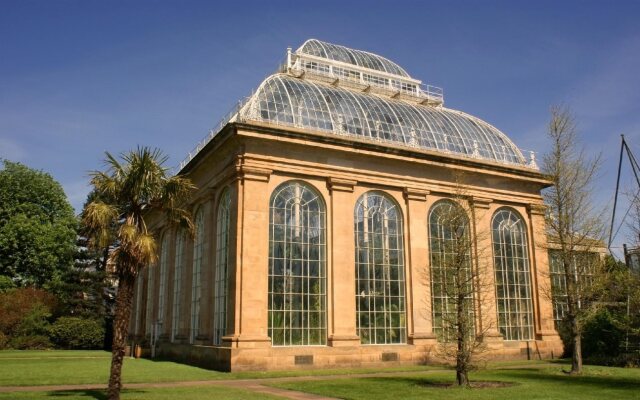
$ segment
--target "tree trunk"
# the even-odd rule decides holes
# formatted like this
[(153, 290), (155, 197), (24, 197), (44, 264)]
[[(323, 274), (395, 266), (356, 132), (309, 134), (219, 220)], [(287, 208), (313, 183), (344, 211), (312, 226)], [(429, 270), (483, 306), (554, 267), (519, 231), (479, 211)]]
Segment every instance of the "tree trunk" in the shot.
[[(460, 286), (456, 288), (458, 292), (456, 308), (457, 318), (457, 333), (456, 331), (457, 341), (456, 368), (456, 382), (458, 386), (469, 386), (468, 374), (469, 366), (468, 354), (466, 353), (467, 349), (467, 345), (466, 340), (469, 340), (465, 318), (464, 296)], [(462, 280), (458, 277), (456, 285), (459, 285)]]
[(573, 342), (573, 347), (572, 362), (571, 367), (570, 374), (582, 374), (582, 363), (581, 340), (581, 333), (578, 328), (577, 321), (573, 320), (571, 323), (571, 331)]
[(456, 382), (458, 386), (468, 386), (470, 385), (468, 377), (468, 372), (465, 370), (456, 370)]
[(568, 310), (567, 317), (569, 322), (571, 335), (573, 344), (572, 362), (570, 374), (578, 374), (582, 373), (581, 333), (581, 329), (578, 321), (579, 305), (578, 301), (579, 293), (578, 283), (575, 277), (575, 271), (570, 262), (566, 258), (563, 261), (566, 283), (567, 297), (567, 304)]
[(115, 316), (113, 324), (113, 334), (112, 357), (108, 391), (108, 400), (119, 400), (122, 386), (121, 379), (121, 374), (127, 341), (131, 310), (135, 280), (135, 276), (126, 273), (120, 276), (116, 301), (116, 305)]

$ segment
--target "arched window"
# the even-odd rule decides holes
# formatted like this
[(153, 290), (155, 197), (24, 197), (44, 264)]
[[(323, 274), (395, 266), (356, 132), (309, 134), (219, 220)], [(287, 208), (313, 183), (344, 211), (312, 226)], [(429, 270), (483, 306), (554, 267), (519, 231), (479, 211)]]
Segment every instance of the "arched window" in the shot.
[(320, 195), (308, 185), (300, 182), (293, 181), (282, 184), (271, 195), (270, 210), (269, 293), (269, 316), (268, 327), (273, 346), (320, 345), (326, 344), (326, 292), (325, 207)]
[(140, 326), (141, 324), (142, 312), (142, 304), (143, 276), (142, 272), (139, 272), (137, 277), (136, 286), (136, 299), (135, 320), (134, 334), (139, 335), (141, 334)]
[(215, 287), (214, 314), (213, 318), (214, 322), (213, 341), (215, 345), (221, 344), (222, 338), (226, 333), (226, 319), (227, 315), (229, 267), (229, 237), (230, 219), (231, 199), (229, 190), (225, 189), (220, 198), (217, 216), (217, 239), (216, 254)]
[(200, 315), (201, 285), (201, 271), (203, 254), (204, 240), (204, 213), (202, 207), (195, 215), (195, 231), (193, 251), (192, 277), (191, 302), (190, 343), (194, 343), (195, 339), (199, 335)]
[(146, 312), (145, 335), (152, 335), (153, 323), (154, 323), (153, 318), (154, 294), (155, 266), (149, 265), (147, 268), (147, 291), (146, 308)]
[(404, 269), (403, 234), (402, 215), (396, 203), (388, 195), (378, 192), (366, 192), (359, 198), (355, 208), (356, 282), (356, 294), (357, 330), (363, 344), (378, 344), (405, 343), (406, 339)]
[(173, 295), (172, 331), (171, 332), (171, 341), (174, 341), (179, 331), (180, 317), (181, 319), (180, 312), (182, 300), (182, 285), (184, 270), (184, 254), (185, 232), (181, 228), (176, 235), (175, 249), (174, 268)]
[(169, 236), (166, 232), (163, 236), (161, 243), (161, 251), (159, 263), (159, 283), (158, 310), (157, 315), (158, 321), (164, 321), (165, 300), (166, 296), (165, 292), (167, 284), (167, 269), (168, 265), (169, 245)]
[(493, 218), (492, 229), (498, 322), (498, 327), (506, 340), (529, 340), (533, 338), (533, 315), (527, 237), (524, 222), (518, 213), (508, 208), (502, 208), (496, 212)]
[[(444, 200), (436, 203), (431, 209), (429, 215), (430, 263), (433, 329), (439, 341), (454, 341), (458, 328), (472, 336), (474, 329), (473, 276), (472, 270), (471, 247), (468, 216), (462, 207), (452, 201)], [(462, 317), (458, 317), (458, 308), (463, 311)]]

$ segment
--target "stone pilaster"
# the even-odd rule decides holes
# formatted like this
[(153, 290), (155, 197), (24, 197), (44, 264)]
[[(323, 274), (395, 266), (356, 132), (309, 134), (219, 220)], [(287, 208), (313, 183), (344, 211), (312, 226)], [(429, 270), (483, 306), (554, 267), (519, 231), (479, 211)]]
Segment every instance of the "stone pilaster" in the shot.
[(558, 338), (554, 326), (552, 301), (548, 298), (550, 293), (550, 276), (545, 217), (546, 207), (542, 204), (531, 204), (527, 206), (530, 228), (531, 258), (532, 292), (536, 294), (533, 299), (537, 316), (535, 325), (536, 337), (541, 340), (545, 340), (545, 337), (552, 337), (553, 341)]
[(330, 193), (330, 205), (331, 231), (329, 235), (331, 254), (332, 280), (329, 285), (330, 289), (328, 301), (329, 305), (329, 318), (331, 319), (328, 345), (335, 347), (359, 345), (359, 337), (356, 331), (355, 275), (355, 246), (353, 217), (354, 213), (354, 187), (358, 182), (342, 179), (328, 178), (327, 183)]
[(230, 293), (230, 307), (233, 307), (233, 323), (229, 325), (229, 334), (223, 338), (224, 344), (232, 347), (245, 348), (270, 347), (270, 339), (267, 332), (268, 308), (266, 293), (268, 293), (268, 271), (269, 211), (269, 180), (272, 170), (248, 166), (243, 163), (243, 159), (239, 158), (236, 166), (237, 180), (234, 186), (237, 191), (237, 218), (231, 223), (237, 227), (230, 232), (235, 235), (235, 266)]
[(492, 232), (491, 219), (492, 221), (491, 199), (473, 196), (471, 199), (473, 218), (473, 236), (475, 237), (474, 256), (476, 262), (474, 267), (478, 269), (477, 273), (478, 277), (477, 281), (476, 298), (479, 311), (476, 316), (478, 324), (479, 332), (483, 334), (488, 342), (501, 342), (503, 338), (498, 329), (497, 302), (495, 289), (496, 287), (493, 255), (492, 248)]
[(427, 222), (427, 201), (428, 191), (411, 188), (404, 188), (404, 195), (407, 211), (406, 235), (408, 242), (407, 246), (408, 252), (406, 259), (408, 264), (406, 282), (407, 282), (408, 310), (408, 343), (413, 344), (420, 344), (435, 343), (432, 322), (431, 287), (430, 279)]

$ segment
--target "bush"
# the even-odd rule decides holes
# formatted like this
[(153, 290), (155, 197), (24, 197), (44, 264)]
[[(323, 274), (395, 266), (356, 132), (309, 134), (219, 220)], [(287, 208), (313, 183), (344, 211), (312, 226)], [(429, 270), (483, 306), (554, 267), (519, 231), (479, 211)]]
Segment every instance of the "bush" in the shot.
[(61, 317), (50, 326), (49, 331), (49, 336), (56, 346), (68, 349), (94, 349), (103, 348), (105, 331), (103, 323), (100, 321), (75, 317)]
[(9, 339), (6, 335), (1, 332), (0, 333), (0, 350), (6, 349), (7, 348), (9, 343)]
[(52, 348), (52, 344), (47, 336), (39, 335), (30, 335), (28, 336), (19, 336), (12, 338), (9, 342), (9, 347), (14, 349), (23, 350), (41, 350), (48, 349)]
[(616, 321), (614, 316), (606, 309), (602, 309), (590, 317), (585, 323), (583, 328), (582, 343), (583, 354), (585, 358), (594, 357), (616, 358), (620, 353), (625, 337), (625, 332), (620, 328), (620, 324)]
[(0, 293), (2, 293), (14, 288), (16, 286), (12, 279), (8, 276), (0, 275)]
[[(10, 337), (27, 336), (33, 334), (46, 334), (46, 328), (47, 320), (56, 303), (55, 297), (44, 290), (31, 288), (20, 288), (9, 290), (0, 294), (0, 330), (5, 336)], [(31, 332), (35, 329), (37, 332)]]

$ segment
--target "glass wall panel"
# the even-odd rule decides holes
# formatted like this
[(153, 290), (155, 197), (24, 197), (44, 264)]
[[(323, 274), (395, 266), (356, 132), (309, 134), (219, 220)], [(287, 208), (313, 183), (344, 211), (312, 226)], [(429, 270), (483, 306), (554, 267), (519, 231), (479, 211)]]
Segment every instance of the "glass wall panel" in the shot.
[(195, 217), (195, 231), (193, 253), (192, 275), (191, 302), (190, 344), (194, 342), (199, 333), (200, 319), (201, 282), (201, 270), (203, 254), (204, 240), (204, 213), (202, 208), (200, 208)]
[[(439, 341), (450, 341), (454, 339), (458, 327), (463, 324), (462, 331), (474, 334), (474, 325), (473, 281), (470, 234), (468, 218), (463, 208), (452, 201), (445, 200), (436, 203), (431, 209), (429, 216), (430, 262), (433, 329)], [(459, 304), (464, 311), (464, 317), (458, 318), (457, 310)], [(462, 302), (458, 302), (459, 295), (463, 298)]]
[(386, 194), (379, 192), (367, 192), (360, 197), (355, 207), (356, 283), (356, 305), (357, 331), (362, 344), (381, 344), (406, 343), (406, 338), (403, 233), (403, 224), (401, 212), (395, 202)]
[(177, 233), (176, 237), (175, 248), (173, 293), (173, 303), (172, 322), (171, 341), (174, 342), (179, 330), (179, 326), (181, 317), (180, 312), (182, 301), (182, 286), (184, 270), (184, 246), (186, 233), (181, 228)]
[(214, 322), (213, 343), (219, 346), (222, 342), (222, 338), (226, 333), (226, 327), (228, 296), (229, 264), (229, 237), (230, 221), (231, 199), (229, 190), (225, 189), (220, 198), (218, 207), (217, 220), (216, 268), (214, 282), (215, 289), (214, 308)]
[(578, 297), (577, 302), (579, 307), (583, 306), (588, 294), (589, 288), (593, 283), (594, 276), (599, 260), (599, 254), (592, 252), (575, 252), (573, 255), (571, 265), (567, 272), (562, 263), (562, 253), (557, 250), (549, 250), (549, 258), (552, 298), (554, 310), (554, 323), (557, 329), (564, 319), (568, 311), (567, 276), (566, 278), (565, 271), (573, 276), (578, 285), (577, 291)]
[(145, 331), (146, 335), (150, 335), (152, 332), (153, 323), (155, 322), (153, 318), (154, 292), (155, 266), (149, 265), (147, 268), (147, 288), (146, 311), (146, 316)]
[(165, 291), (167, 286), (167, 271), (168, 265), (169, 243), (169, 235), (165, 233), (163, 236), (161, 243), (161, 251), (159, 263), (160, 271), (159, 270), (160, 277), (159, 275), (158, 306), (157, 318), (159, 322), (164, 321), (165, 301), (166, 295)]
[(317, 192), (310, 186), (301, 182), (293, 181), (279, 186), (272, 195), (270, 205), (269, 296), (268, 332), (274, 346), (326, 345), (326, 254), (325, 233), (326, 219), (324, 203)]
[(495, 213), (492, 224), (492, 231), (498, 319), (498, 328), (506, 340), (533, 340), (534, 319), (531, 292), (530, 271), (527, 236), (525, 224), (519, 214), (514, 210), (507, 208), (502, 208)]

